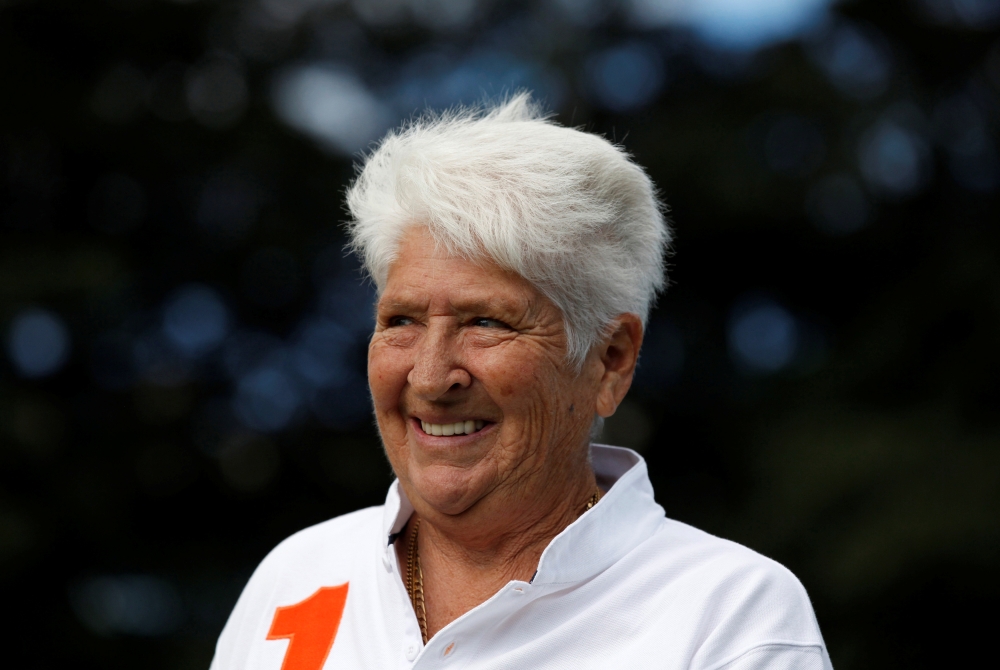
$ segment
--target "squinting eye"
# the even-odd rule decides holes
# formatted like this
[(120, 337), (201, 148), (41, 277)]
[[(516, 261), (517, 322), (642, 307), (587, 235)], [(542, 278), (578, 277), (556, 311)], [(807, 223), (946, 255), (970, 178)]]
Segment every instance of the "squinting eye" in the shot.
[(410, 325), (415, 322), (411, 318), (403, 316), (393, 316), (388, 321), (388, 327), (405, 326)]
[(485, 328), (510, 328), (504, 322), (494, 319), (483, 317), (478, 317), (472, 320), (472, 325)]

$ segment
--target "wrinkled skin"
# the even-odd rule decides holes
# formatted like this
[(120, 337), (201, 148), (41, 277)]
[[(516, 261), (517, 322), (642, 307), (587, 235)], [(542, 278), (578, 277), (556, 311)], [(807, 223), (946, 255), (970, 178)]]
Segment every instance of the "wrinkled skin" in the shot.
[[(560, 310), (526, 280), (491, 263), (476, 262), (449, 255), (423, 227), (415, 226), (407, 232), (378, 303), (376, 329), (369, 347), (369, 379), (379, 427), (388, 458), (420, 520), (419, 545), (431, 633), (488, 598), (511, 579), (529, 579), (547, 542), (574, 520), (595, 490), (595, 479), (588, 460), (589, 431), (595, 414), (610, 416), (629, 388), (642, 337), (641, 323), (636, 315), (622, 314), (606, 339), (593, 348), (579, 373), (566, 363), (566, 335)], [(480, 420), (486, 425), (471, 435), (433, 436), (421, 429), (421, 421), (442, 424), (468, 420)]]

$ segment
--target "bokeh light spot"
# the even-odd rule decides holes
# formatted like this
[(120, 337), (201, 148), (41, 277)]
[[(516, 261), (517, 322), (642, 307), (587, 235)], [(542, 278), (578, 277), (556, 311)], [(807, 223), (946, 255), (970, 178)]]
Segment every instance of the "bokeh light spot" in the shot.
[(887, 89), (893, 72), (893, 63), (891, 51), (884, 37), (871, 26), (838, 21), (809, 43), (809, 52), (813, 60), (826, 75), (831, 83), (842, 93), (852, 98), (864, 100), (876, 97)]
[(890, 119), (886, 118), (876, 124), (865, 133), (860, 142), (859, 151), (860, 169), (868, 184), (875, 190), (891, 196), (910, 196), (922, 188), (927, 178), (929, 151), (923, 139), (914, 132)]
[(248, 89), (243, 68), (237, 59), (227, 54), (215, 54), (188, 71), (185, 78), (185, 96), (188, 107), (196, 120), (207, 127), (218, 129), (226, 128), (237, 122), (243, 114), (248, 102)]
[(31, 308), (16, 315), (10, 325), (7, 344), (8, 354), (16, 370), (22, 377), (37, 378), (48, 376), (58, 371), (65, 363), (69, 355), (70, 343), (69, 331), (61, 318), (51, 311), (39, 308)]
[(401, 115), (408, 115), (426, 107), (440, 110), (459, 104), (472, 105), (522, 89), (532, 90), (536, 99), (550, 107), (558, 107), (565, 93), (565, 84), (559, 73), (532, 61), (515, 56), (505, 49), (483, 48), (461, 56), (438, 48), (430, 48), (419, 53), (410, 59), (400, 72), (391, 90), (392, 104)]
[(344, 69), (312, 64), (292, 67), (279, 73), (275, 79), (272, 91), (272, 100), (276, 113), (285, 123), (316, 140), (323, 146), (338, 153), (351, 154), (365, 147), (391, 125), (395, 119), (353, 72)]
[(274, 432), (285, 428), (294, 418), (302, 403), (302, 394), (294, 378), (279, 366), (264, 366), (248, 373), (239, 380), (234, 405), (235, 412), (248, 428), (265, 432)]
[(167, 302), (164, 310), (163, 331), (170, 342), (183, 354), (192, 357), (200, 356), (221, 344), (229, 329), (229, 314), (224, 302), (217, 292), (206, 286), (198, 284), (191, 284), (178, 289)]
[(627, 6), (632, 21), (642, 26), (657, 27), (676, 25), (689, 27), (705, 42), (717, 48), (740, 50), (752, 50), (774, 43), (794, 38), (812, 29), (824, 19), (831, 1), (827, 0), (630, 0)]
[(325, 318), (307, 323), (297, 337), (291, 353), (291, 359), (298, 376), (310, 385), (318, 388), (327, 387), (342, 388), (350, 382), (364, 383), (352, 374), (346, 359), (354, 340), (349, 331), (336, 322)]
[(662, 89), (664, 82), (664, 67), (659, 53), (650, 45), (640, 42), (629, 42), (595, 54), (587, 61), (586, 70), (590, 90), (597, 102), (607, 109), (620, 112), (635, 110), (652, 102)]
[(770, 299), (751, 299), (737, 305), (732, 311), (728, 325), (727, 339), (730, 355), (740, 369), (752, 373), (772, 373), (780, 371), (792, 363), (797, 352), (799, 336), (799, 328), (796, 319), (787, 309)]

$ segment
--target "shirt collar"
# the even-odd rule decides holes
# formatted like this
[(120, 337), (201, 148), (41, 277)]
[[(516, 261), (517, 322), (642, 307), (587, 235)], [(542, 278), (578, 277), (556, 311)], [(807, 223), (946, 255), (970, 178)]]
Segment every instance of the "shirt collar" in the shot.
[[(591, 577), (605, 570), (654, 533), (665, 519), (665, 512), (655, 501), (645, 462), (640, 455), (629, 449), (596, 444), (591, 446), (591, 459), (598, 482), (606, 492), (599, 503), (556, 536), (542, 554), (537, 572), (532, 582), (536, 584), (554, 584), (580, 581)], [(414, 508), (396, 480), (389, 488), (383, 515), (383, 537), (388, 539), (385, 551), (390, 553), (392, 540), (405, 526)]]

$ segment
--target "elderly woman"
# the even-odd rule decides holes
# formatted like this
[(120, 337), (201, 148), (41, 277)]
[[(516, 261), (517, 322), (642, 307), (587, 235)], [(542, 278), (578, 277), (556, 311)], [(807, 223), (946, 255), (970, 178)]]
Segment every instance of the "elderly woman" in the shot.
[(341, 516), (295, 534), (273, 550), (252, 576), (218, 642), (214, 670), (314, 670), (340, 668), (502, 668), (823, 669), (831, 666), (807, 596), (792, 573), (750, 550), (668, 519), (655, 500), (642, 457), (626, 449), (591, 444), (591, 436), (624, 398), (633, 379), (650, 305), (664, 284), (664, 252), (670, 236), (650, 179), (621, 150), (603, 139), (544, 120), (523, 94), (491, 109), (424, 117), (383, 139), (348, 192), (352, 241), (378, 287), (377, 322), (369, 347), (368, 375), (378, 429), (396, 477), (384, 506)]

